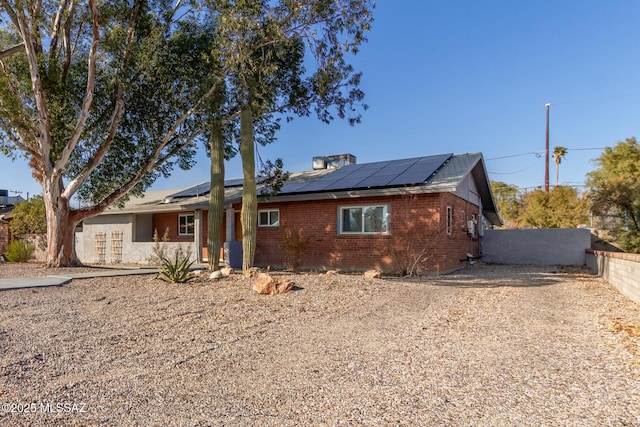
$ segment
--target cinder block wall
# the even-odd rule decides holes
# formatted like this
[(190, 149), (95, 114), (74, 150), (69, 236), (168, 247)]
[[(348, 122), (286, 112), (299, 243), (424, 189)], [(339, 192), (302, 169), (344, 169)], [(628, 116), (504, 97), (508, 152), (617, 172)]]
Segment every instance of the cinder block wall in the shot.
[(586, 265), (585, 249), (591, 248), (591, 242), (590, 229), (510, 229), (508, 230), (486, 230), (482, 242), (483, 261), (488, 263), (505, 264), (558, 265)]
[(601, 276), (610, 283), (617, 287), (620, 292), (634, 301), (640, 304), (640, 255), (634, 254), (589, 250), (586, 253), (587, 266), (595, 273)]

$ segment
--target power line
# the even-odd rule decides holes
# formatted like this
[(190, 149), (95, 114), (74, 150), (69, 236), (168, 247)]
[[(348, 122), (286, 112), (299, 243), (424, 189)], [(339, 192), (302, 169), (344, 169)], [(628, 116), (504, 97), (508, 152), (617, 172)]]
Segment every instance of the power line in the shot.
[[(485, 159), (485, 161), (495, 160), (523, 156), (530, 155), (534, 154), (537, 158), (541, 158), (545, 152), (544, 151), (530, 152), (516, 154), (497, 157), (489, 158)], [(603, 150), (607, 147), (596, 147), (592, 148), (567, 148), (567, 151), (588, 151)]]

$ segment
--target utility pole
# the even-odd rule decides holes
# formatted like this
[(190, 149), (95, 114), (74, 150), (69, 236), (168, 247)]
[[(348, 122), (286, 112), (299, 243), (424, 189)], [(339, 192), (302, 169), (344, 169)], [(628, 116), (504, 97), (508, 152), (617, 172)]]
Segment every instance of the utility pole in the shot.
[(546, 134), (545, 155), (545, 192), (549, 194), (549, 120), (550, 102), (545, 105), (546, 109)]

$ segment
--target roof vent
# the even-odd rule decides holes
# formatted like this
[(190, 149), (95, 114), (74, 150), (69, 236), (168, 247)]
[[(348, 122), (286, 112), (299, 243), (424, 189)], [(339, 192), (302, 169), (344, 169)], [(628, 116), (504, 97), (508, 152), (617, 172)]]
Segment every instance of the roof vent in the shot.
[(344, 166), (352, 164), (356, 164), (357, 161), (355, 156), (347, 153), (347, 154), (332, 155), (328, 156), (323, 156), (313, 157), (313, 170), (328, 169), (337, 169)]

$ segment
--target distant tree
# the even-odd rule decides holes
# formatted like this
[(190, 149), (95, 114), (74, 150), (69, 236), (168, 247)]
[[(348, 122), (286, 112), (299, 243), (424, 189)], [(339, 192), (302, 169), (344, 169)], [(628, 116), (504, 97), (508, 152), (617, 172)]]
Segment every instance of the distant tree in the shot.
[(556, 186), (558, 186), (559, 182), (559, 167), (563, 159), (566, 157), (568, 150), (566, 147), (560, 146), (555, 146), (553, 152), (552, 157), (556, 165)]
[(9, 224), (9, 227), (13, 236), (17, 236), (37, 234), (45, 234), (47, 230), (45, 207), (42, 196), (34, 196), (29, 200), (16, 205), (12, 212), (12, 218)]
[(618, 143), (613, 147), (606, 147), (602, 155), (593, 161), (598, 167), (588, 174), (586, 183), (590, 190), (589, 195), (594, 213), (599, 214), (616, 214), (620, 217), (622, 226), (615, 230), (621, 241), (623, 247), (626, 251), (640, 253), (640, 145), (634, 136)]
[(503, 219), (505, 228), (518, 228), (520, 221), (520, 217), (523, 207), (523, 202), (522, 198), (519, 194), (519, 190), (517, 186), (498, 181), (491, 181), (491, 187), (497, 206), (499, 215)]
[(522, 213), (521, 222), (521, 226), (530, 226), (536, 228), (572, 228), (589, 221), (589, 210), (587, 200), (579, 195), (577, 191), (573, 188), (565, 186), (556, 186), (548, 193), (541, 190), (535, 190), (527, 193), (524, 197), (524, 208)]

